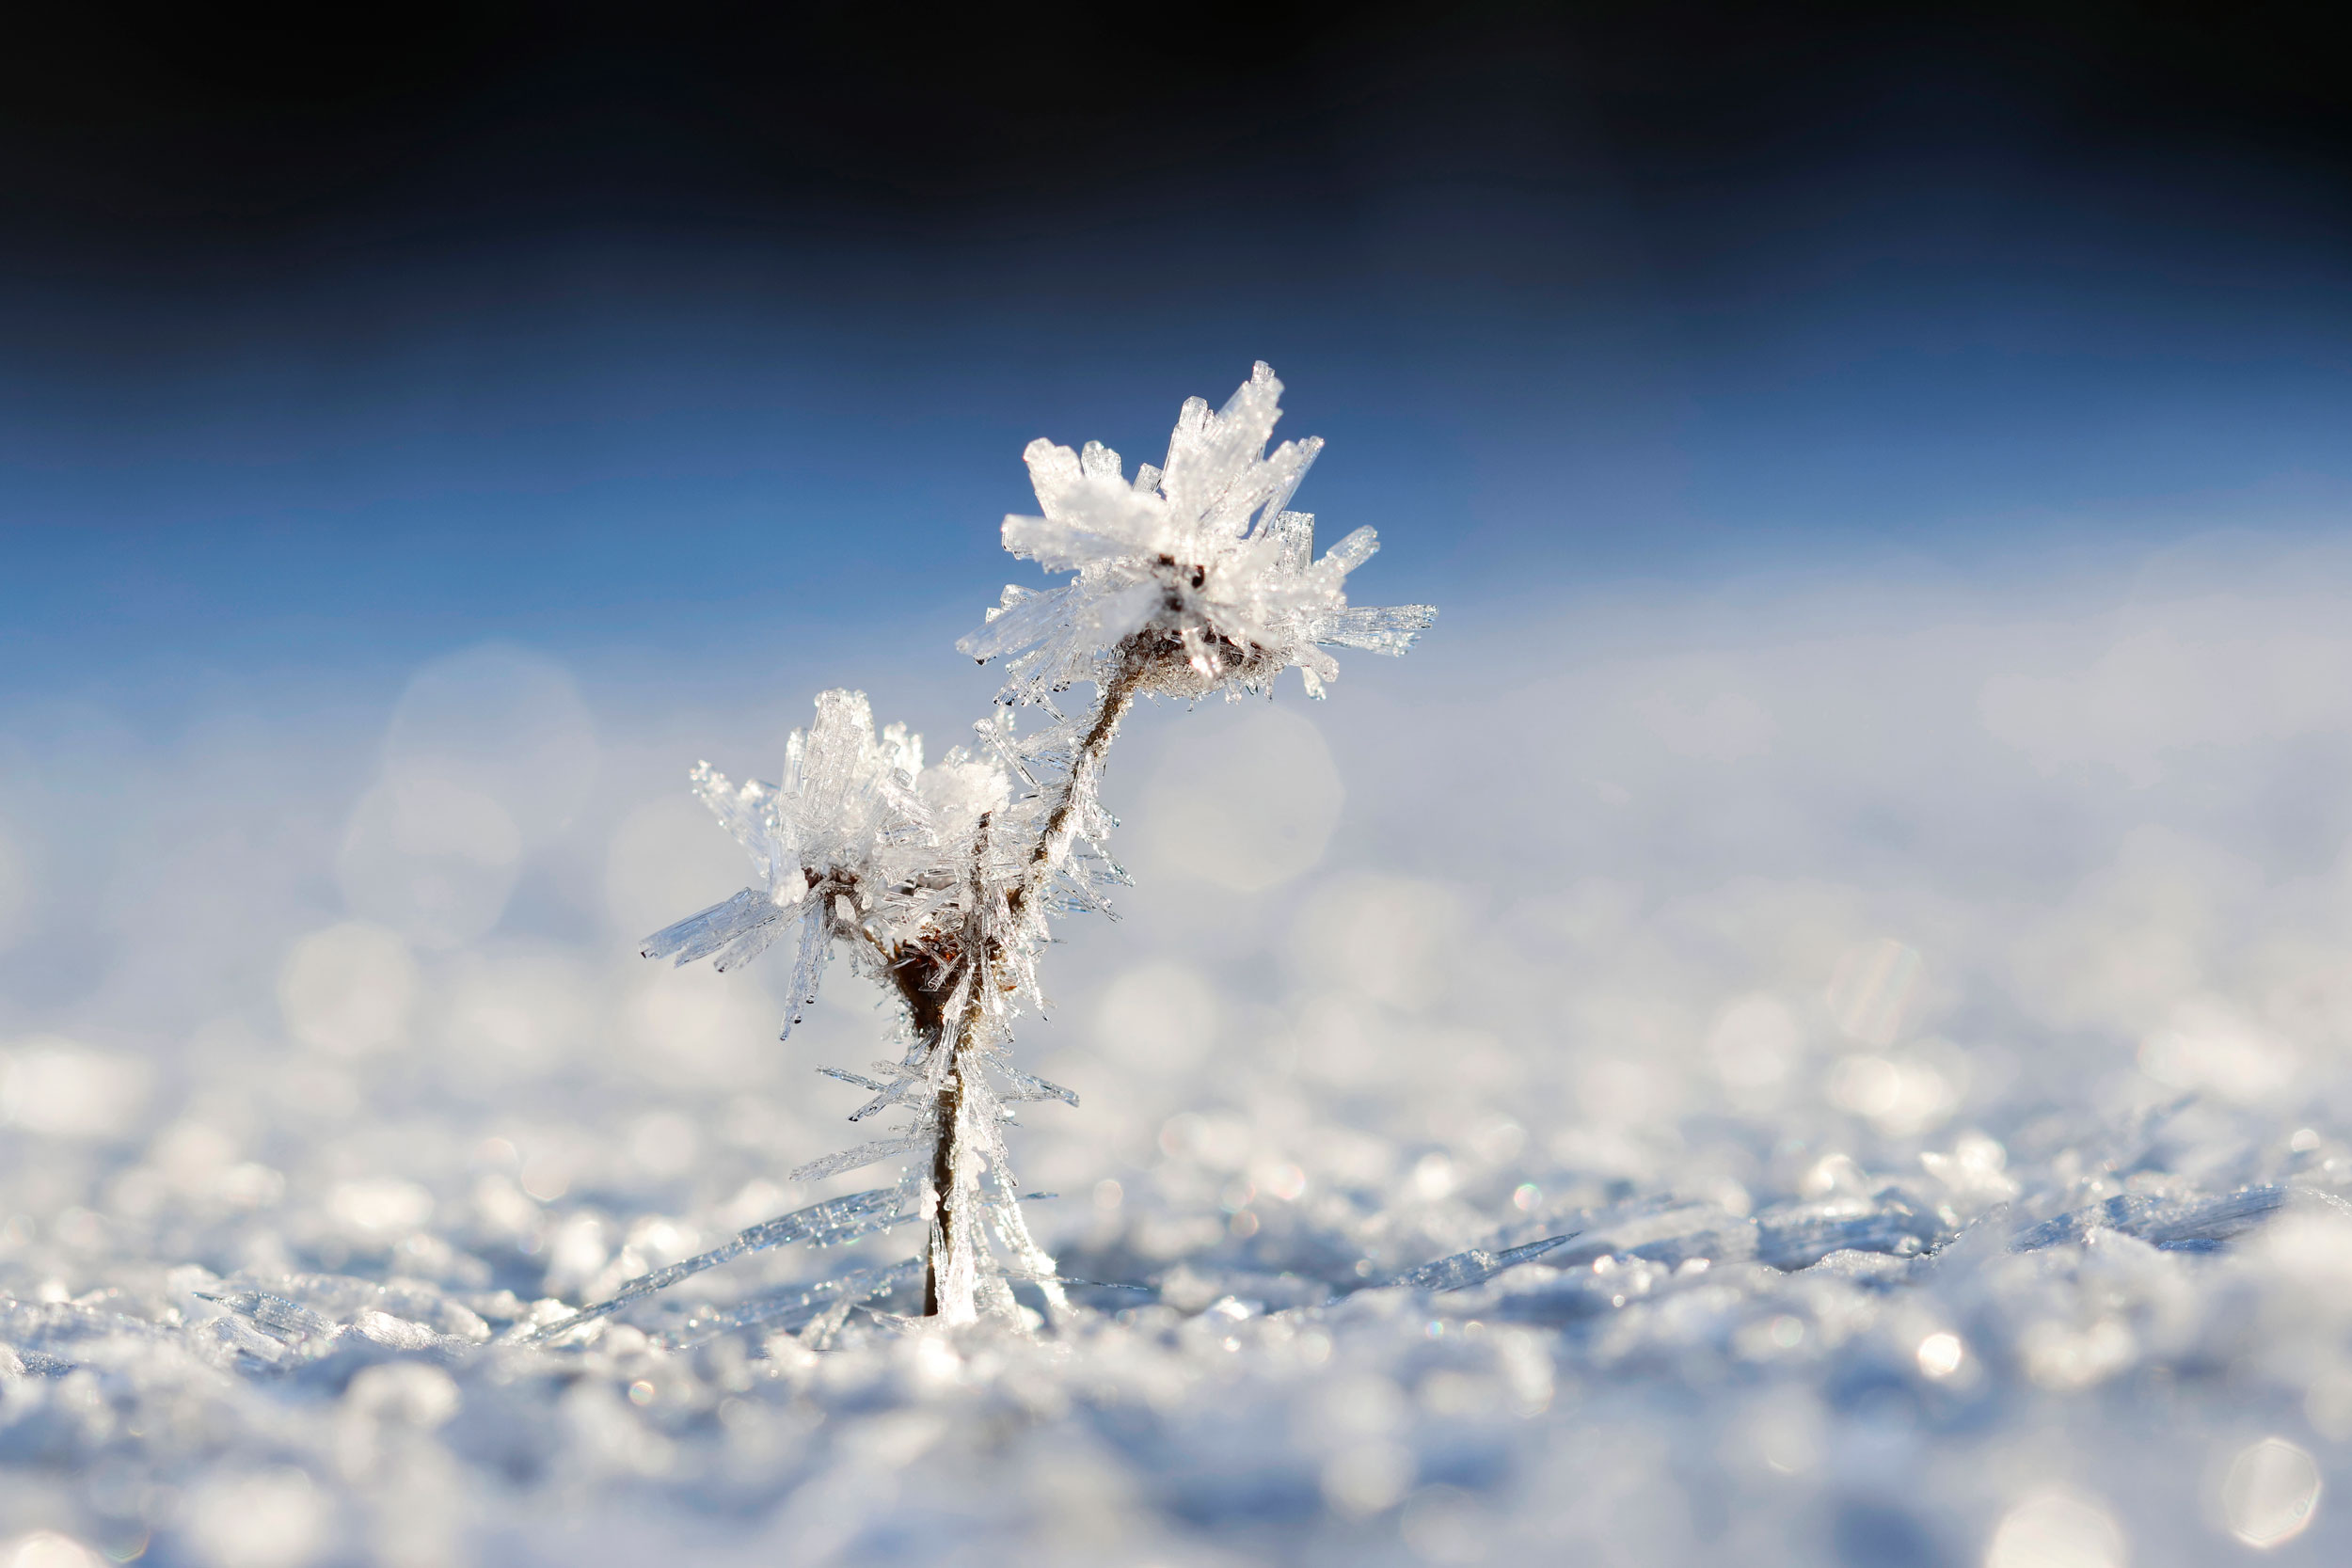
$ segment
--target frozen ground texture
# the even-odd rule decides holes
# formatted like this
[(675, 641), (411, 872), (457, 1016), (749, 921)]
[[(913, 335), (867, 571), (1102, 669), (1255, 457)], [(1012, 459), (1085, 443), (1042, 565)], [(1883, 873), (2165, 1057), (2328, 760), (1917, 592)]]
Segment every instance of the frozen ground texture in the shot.
[[(2345, 561), (2244, 540), (2208, 543), (2074, 586), (1868, 579), (1461, 612), (1406, 664), (1343, 680), (1331, 704), (1142, 710), (1104, 784), (1138, 881), (1121, 923), (1071, 921), (1024, 1057), (1083, 1101), (1025, 1107), (1013, 1148), (1044, 1241), (1082, 1310), (1056, 1332), (927, 1334), (788, 1291), (915, 1255), (908, 1231), (752, 1253), (619, 1313), (580, 1348), (498, 1341), (755, 1224), (878, 1181), (787, 1182), (866, 1096), (810, 1069), (876, 1055), (888, 1021), (839, 986), (778, 1046), (773, 980), (645, 965), (634, 939), (740, 886), (740, 860), (677, 785), (681, 759), (762, 774), (820, 677), (746, 715), (494, 648), (423, 668), (396, 705), (235, 692), (164, 735), (56, 700), (10, 707), (0, 768), (0, 1563), (396, 1564), (1718, 1562), (2020, 1567), (2343, 1561), (2352, 1488), (2352, 689)], [(669, 1353), (704, 1314), (779, 1291), (768, 1323)], [(1476, 1283), (1478, 1258), (1571, 1231), (1575, 1239)], [(940, 667), (929, 658), (877, 695), (895, 713)]]

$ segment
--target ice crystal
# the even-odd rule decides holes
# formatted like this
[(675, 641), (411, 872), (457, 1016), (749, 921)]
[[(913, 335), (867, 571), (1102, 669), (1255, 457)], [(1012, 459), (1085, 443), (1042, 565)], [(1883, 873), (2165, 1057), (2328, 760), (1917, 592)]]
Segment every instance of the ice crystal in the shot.
[(2165, 1251), (2215, 1251), (2231, 1239), (2264, 1223), (2285, 1209), (2298, 1209), (2326, 1217), (2352, 1219), (2352, 1206), (2333, 1195), (2266, 1184), (2219, 1196), (2185, 1197), (2129, 1193), (2023, 1229), (2010, 1241), (2011, 1249), (2023, 1252), (2079, 1242), (2097, 1230), (2110, 1230), (2138, 1239)]
[(705, 763), (691, 775), (697, 794), (747, 851), (761, 883), (657, 932), (643, 944), (644, 955), (685, 964), (709, 956), (720, 972), (740, 967), (787, 934), (794, 936), (788, 1007), (780, 1036), (787, 1037), (815, 997), (832, 945), (843, 940), (887, 970), (928, 949), (961, 926), (960, 902), (969, 890), (960, 869), (977, 822), (1005, 798), (1009, 784), (1000, 771), (956, 750), (935, 767), (923, 767), (921, 738), (894, 723), (876, 736), (869, 704), (861, 692), (836, 689), (820, 694), (811, 727), (791, 732), (781, 783), (733, 783)]
[(689, 1349), (726, 1335), (759, 1326), (798, 1327), (823, 1308), (856, 1305), (920, 1281), (922, 1261), (912, 1259), (897, 1264), (863, 1268), (833, 1279), (787, 1287), (758, 1295), (728, 1308), (707, 1310), (690, 1317), (684, 1324), (662, 1338), (666, 1348)]
[(1558, 1235), (1496, 1251), (1472, 1247), (1406, 1272), (1390, 1283), (1423, 1291), (1448, 1292), (1480, 1285), (1501, 1272), (1551, 1253), (1573, 1238), (1569, 1235)]
[(1436, 616), (1434, 607), (1349, 608), (1343, 579), (1378, 548), (1375, 530), (1359, 527), (1315, 560), (1312, 516), (1285, 507), (1323, 444), (1317, 437), (1264, 449), (1279, 415), (1281, 384), (1263, 362), (1218, 412), (1195, 397), (1183, 405), (1164, 468), (1143, 464), (1129, 483), (1118, 453), (1091, 440), (1078, 452), (1041, 438), (1025, 451), (1042, 516), (1009, 515), (1002, 526), (1005, 547), (1054, 572), (1076, 572), (1073, 581), (1041, 592), (1009, 585), (986, 624), (957, 645), (977, 660), (1006, 659), (1006, 700), (1037, 701), (1080, 681), (1114, 679), (1122, 649), (1141, 633), (1154, 650), (1152, 688), (1183, 695), (1264, 690), (1283, 669), (1297, 667), (1311, 696), (1339, 673), (1328, 645), (1401, 655)]
[(614, 1294), (522, 1337), (527, 1343), (552, 1339), (696, 1275), (749, 1254), (798, 1242), (819, 1247), (844, 1244), (905, 1221), (905, 1193), (896, 1188), (862, 1192), (805, 1208), (744, 1229), (723, 1245), (626, 1281)]

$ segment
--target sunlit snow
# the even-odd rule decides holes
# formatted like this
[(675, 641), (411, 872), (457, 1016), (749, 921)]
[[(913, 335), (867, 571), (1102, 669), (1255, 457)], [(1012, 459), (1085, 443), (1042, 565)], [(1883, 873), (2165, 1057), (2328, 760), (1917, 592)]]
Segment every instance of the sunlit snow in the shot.
[[(421, 670), (398, 705), (289, 715), (248, 704), (161, 734), (65, 705), (15, 709), (0, 765), (0, 1563), (299, 1568), (338, 1563), (1644, 1563), (2103, 1565), (2338, 1560), (2352, 1406), (2352, 562), (2226, 538), (2063, 585), (1883, 577), (1536, 600), (1455, 615), (1406, 663), (1348, 678), (1330, 704), (1141, 708), (1103, 786), (1136, 882), (1111, 921), (1065, 922), (1020, 1061), (1082, 1102), (1022, 1104), (1011, 1150), (1075, 1312), (1061, 1325), (924, 1329), (888, 1169), (795, 1182), (788, 1172), (869, 1134), (843, 1119), (873, 1095), (814, 1069), (890, 1055), (870, 989), (834, 982), (781, 1044), (793, 964), (667, 969), (636, 956), (644, 933), (742, 887), (742, 854), (678, 786), (696, 755), (767, 765), (814, 692), (719, 718), (511, 647), (466, 651)], [(877, 674), (901, 691), (958, 660), (944, 648)]]

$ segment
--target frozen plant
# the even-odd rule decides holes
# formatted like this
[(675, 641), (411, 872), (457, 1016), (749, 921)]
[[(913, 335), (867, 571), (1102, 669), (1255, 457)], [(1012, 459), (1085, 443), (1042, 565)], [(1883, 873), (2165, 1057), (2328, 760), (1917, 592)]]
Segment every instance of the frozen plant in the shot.
[[(1267, 451), (1282, 386), (1263, 362), (1219, 412), (1196, 397), (1183, 405), (1164, 467), (1142, 465), (1130, 482), (1116, 452), (1091, 441), (1079, 452), (1038, 439), (1025, 452), (1042, 515), (1005, 518), (1005, 547), (1071, 579), (1041, 591), (1009, 586), (985, 624), (958, 645), (979, 661), (1000, 660), (1008, 678), (993, 717), (976, 725), (976, 741), (926, 767), (920, 740), (897, 724), (877, 733), (866, 697), (844, 689), (820, 694), (812, 725), (790, 735), (780, 782), (735, 784), (703, 764), (691, 774), (696, 791), (750, 854), (756, 884), (648, 938), (644, 955), (733, 970), (788, 937), (791, 974), (785, 1037), (813, 999), (834, 947), (899, 1002), (898, 1053), (864, 1073), (820, 1069), (871, 1092), (851, 1121), (895, 1113), (906, 1118), (880, 1137), (802, 1166), (793, 1177), (807, 1180), (911, 1155), (900, 1184), (755, 1227), (719, 1250), (648, 1276), (548, 1332), (584, 1321), (717, 1261), (780, 1240), (848, 1240), (907, 1218), (928, 1223), (924, 1312), (953, 1324), (1013, 1311), (1010, 1280), (1034, 1280), (1057, 1312), (1065, 1306), (1051, 1259), (1033, 1240), (1023, 1216), (1002, 1131), (1014, 1102), (1077, 1097), (1011, 1065), (1014, 1020), (1044, 1003), (1037, 968), (1053, 916), (1107, 907), (1105, 889), (1129, 879), (1110, 855), (1098, 781), (1121, 721), (1139, 697), (1269, 694), (1279, 673), (1295, 666), (1313, 698), (1340, 673), (1329, 646), (1401, 655), (1436, 615), (1432, 607), (1349, 608), (1343, 582), (1377, 547), (1373, 529), (1358, 529), (1315, 560), (1311, 516), (1285, 507), (1322, 443), (1286, 442)], [(1094, 699), (1067, 714), (1055, 699), (1083, 682)], [(1025, 706), (1044, 719), (1025, 732), (1015, 711)]]

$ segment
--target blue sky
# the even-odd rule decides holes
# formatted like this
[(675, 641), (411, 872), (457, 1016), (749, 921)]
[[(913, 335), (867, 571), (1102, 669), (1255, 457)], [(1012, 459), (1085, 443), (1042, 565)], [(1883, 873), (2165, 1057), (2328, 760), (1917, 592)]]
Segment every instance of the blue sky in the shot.
[(0, 711), (70, 697), (141, 719), (180, 713), (218, 684), (389, 695), (420, 660), (489, 639), (543, 646), (596, 679), (626, 682), (742, 662), (823, 683), (857, 656), (946, 646), (1006, 577), (994, 524), (1029, 501), (1017, 454), (1038, 434), (1152, 456), (1184, 396), (1220, 398), (1263, 356), (1291, 386), (1287, 429), (1331, 443), (1299, 499), (1337, 527), (1379, 526), (1389, 552), (1358, 581), (1368, 597), (1440, 600), (1454, 620), (1541, 632), (1569, 599), (1637, 585), (1833, 580), (1865, 571), (2036, 582), (2216, 529), (2328, 534), (2352, 495), (2352, 243), (2332, 103), (2281, 54), (2065, 14), (1864, 25), (1827, 15), (1548, 24), (1473, 8), (1453, 24), (1364, 20), (1357, 31), (1269, 15), (1257, 55), (1174, 55), (1126, 92), (1013, 51), (1003, 93), (965, 69), (1004, 40), (944, 36), (886, 72), (731, 63), (757, 43), (680, 20), (675, 36), (451, 34), (347, 88), (158, 33), (148, 56), (61, 55), (19, 92), (0, 140), (24, 195), (0, 213)]
[[(1818, 572), (1908, 557), (1945, 569), (2032, 572), (2074, 554), (2227, 526), (2287, 531), (2334, 528), (2352, 478), (2352, 307), (2325, 259), (2273, 253), (2163, 232), (2048, 257), (1997, 235), (1949, 253), (1923, 242), (1830, 255), (1739, 291), (1712, 278), (1616, 277), (1574, 299), (1518, 299), (1480, 277), (1285, 277), (1257, 290), (1059, 306), (1043, 288), (933, 297), (953, 264), (860, 288), (847, 265), (776, 283), (742, 254), (614, 244), (471, 260), (455, 278), (346, 270), (287, 298), (51, 300), (50, 344), (7, 369), (0, 487), (8, 531), (8, 689), (116, 680), (161, 693), (197, 669), (367, 668), (498, 635), (583, 654), (789, 645), (795, 626), (925, 626), (969, 613), (995, 578), (994, 521), (1028, 502), (1018, 453), (1030, 436), (1107, 439), (1134, 460), (1152, 456), (1179, 400), (1221, 397), (1263, 356), (1290, 383), (1288, 432), (1331, 442), (1300, 500), (1339, 525), (1379, 525), (1391, 550), (1365, 581), (1379, 594), (1519, 607), (1614, 578)], [(119, 359), (84, 352), (102, 335), (127, 347)]]

